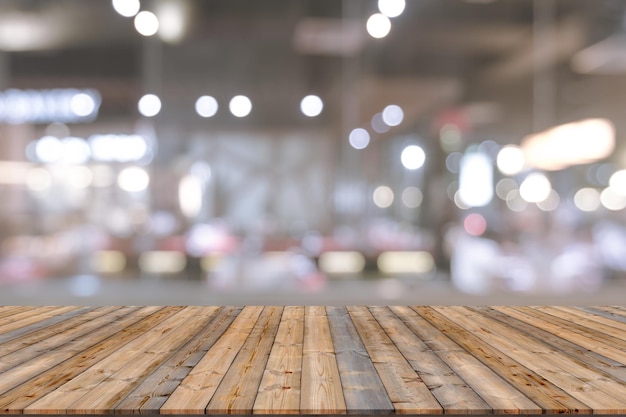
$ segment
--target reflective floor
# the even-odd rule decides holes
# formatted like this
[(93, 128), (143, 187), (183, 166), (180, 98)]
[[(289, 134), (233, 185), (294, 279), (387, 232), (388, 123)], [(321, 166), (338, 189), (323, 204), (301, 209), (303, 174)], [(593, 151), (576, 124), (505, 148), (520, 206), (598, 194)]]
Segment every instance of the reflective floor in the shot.
[(607, 281), (595, 292), (575, 292), (559, 295), (555, 294), (500, 292), (480, 296), (465, 294), (457, 290), (445, 276), (439, 276), (427, 281), (404, 278), (379, 277), (332, 279), (328, 280), (323, 288), (312, 289), (288, 288), (239, 289), (217, 290), (208, 286), (205, 282), (184, 277), (170, 278), (147, 277), (141, 278), (104, 278), (86, 275), (63, 278), (54, 278), (21, 284), (4, 285), (0, 287), (0, 304), (5, 305), (486, 305), (623, 305), (626, 298), (626, 280), (616, 279)]

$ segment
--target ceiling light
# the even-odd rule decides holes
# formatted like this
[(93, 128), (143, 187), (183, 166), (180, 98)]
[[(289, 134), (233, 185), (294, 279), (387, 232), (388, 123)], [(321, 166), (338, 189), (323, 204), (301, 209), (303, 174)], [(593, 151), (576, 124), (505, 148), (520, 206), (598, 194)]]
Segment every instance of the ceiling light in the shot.
[(405, 0), (378, 0), (378, 8), (381, 13), (386, 16), (390, 18), (396, 17), (402, 14), (405, 8)]
[(135, 16), (134, 23), (136, 29), (141, 35), (146, 36), (152, 36), (158, 32), (159, 28), (159, 21), (157, 17), (152, 12), (146, 11), (142, 11)]
[(302, 99), (300, 104), (300, 108), (303, 114), (309, 117), (316, 117), (322, 112), (323, 108), (323, 103), (320, 97), (313, 95), (308, 95)]
[(207, 118), (214, 116), (218, 110), (218, 103), (214, 97), (205, 95), (198, 98), (195, 104), (195, 109), (198, 115), (202, 117)]
[(252, 104), (249, 98), (245, 96), (241, 95), (237, 95), (230, 100), (229, 106), (230, 112), (236, 117), (241, 118), (246, 117), (250, 113), (252, 108)]
[(161, 108), (161, 101), (159, 97), (153, 94), (146, 94), (139, 100), (138, 105), (138, 109), (141, 114), (146, 117), (151, 117), (155, 116), (160, 112)]
[(112, 5), (115, 11), (122, 16), (127, 17), (132, 17), (136, 15), (140, 9), (140, 4), (139, 0), (112, 0)]

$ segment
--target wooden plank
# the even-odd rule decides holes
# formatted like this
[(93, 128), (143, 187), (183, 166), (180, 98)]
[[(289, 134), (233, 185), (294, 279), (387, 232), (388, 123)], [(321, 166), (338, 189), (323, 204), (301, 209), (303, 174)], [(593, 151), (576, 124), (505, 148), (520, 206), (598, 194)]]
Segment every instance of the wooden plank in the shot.
[(0, 335), (37, 323), (41, 323), (50, 318), (79, 308), (75, 306), (70, 306), (68, 307), (43, 307), (35, 308), (5, 318), (0, 321)]
[(442, 334), (439, 338), (445, 348), (435, 352), (414, 333), (387, 307), (371, 307), (370, 310), (381, 326), (428, 387), (443, 407), (445, 413), (458, 413), (486, 414), (492, 412), (498, 414), (540, 414), (542, 409), (489, 368)]
[(253, 408), (253, 414), (298, 414), (300, 410), (301, 381), (304, 332), (304, 306), (289, 306), (284, 309), (276, 337), (259, 387), (259, 391), (255, 400)]
[(34, 308), (31, 306), (2, 306), (0, 312), (0, 324), (3, 324), (2, 325), (7, 323), (7, 321), (1, 320), (6, 317), (13, 316), (19, 313), (20, 313), (31, 310)]
[(528, 324), (489, 307), (470, 307), (471, 310), (483, 313), (519, 331), (539, 338), (545, 343), (564, 353), (582, 363), (586, 364), (595, 368), (618, 379), (626, 381), (626, 369), (622, 363), (613, 360), (595, 352), (584, 348), (578, 345), (539, 328)]
[(353, 307), (348, 307), (351, 318), (376, 369), (394, 406), (396, 413), (427, 414), (438, 414), (444, 412), (442, 407), (419, 376), (403, 356), (366, 307)]
[(95, 329), (50, 352), (45, 353), (31, 362), (28, 367), (38, 371), (28, 372), (30, 379), (26, 378), (13, 384), (14, 388), (8, 391), (0, 397), (0, 409), (5, 409), (10, 412), (23, 410), (40, 398), (71, 380), (95, 363), (107, 356), (174, 313), (177, 309), (167, 309), (152, 306), (143, 308), (133, 307), (125, 307), (106, 316), (97, 319), (90, 323)]
[(621, 413), (626, 412), (623, 402), (611, 395), (623, 395), (624, 389), (618, 381), (610, 380), (595, 370), (580, 365), (568, 357), (561, 356), (558, 351), (554, 350), (537, 339), (518, 332), (494, 320), (465, 308), (434, 307), (434, 309), (447, 316), (468, 330), (480, 334), (483, 339), (493, 346), (503, 351), (520, 363), (539, 374), (592, 408), (594, 413)]
[(377, 373), (376, 369), (370, 359), (346, 308), (342, 307), (327, 307), (327, 313), (344, 396), (348, 412), (386, 414), (394, 412), (394, 408)]
[(327, 316), (324, 307), (314, 306), (306, 306), (305, 311), (305, 319), (301, 391), (301, 413), (310, 414), (346, 414), (346, 405), (341, 386), (340, 378)]
[(186, 307), (126, 344), (123, 349), (119, 349), (55, 390), (35, 402), (26, 409), (31, 413), (103, 413), (122, 399), (133, 387), (135, 383), (156, 367), (161, 359), (168, 356), (185, 341), (185, 337), (207, 323), (207, 317), (211, 318), (216, 309), (215, 307), (209, 308), (207, 314), (200, 314), (202, 307)]
[(264, 307), (254, 306), (249, 306), (244, 308), (228, 329), (218, 340), (172, 393), (159, 410), (160, 414), (205, 414), (205, 409), (234, 359), (254, 327)]
[[(440, 337), (442, 333), (471, 354), (544, 410), (555, 413), (575, 413), (590, 414), (592, 409), (540, 375), (516, 361), (502, 351), (495, 348), (487, 343), (475, 333), (468, 331), (445, 316), (429, 307), (413, 307), (411, 311), (408, 307), (392, 307), (393, 311), (398, 314), (408, 327), (420, 337), (434, 352), (445, 351), (450, 348), (444, 338)], [(415, 314), (419, 313), (420, 317)]]
[(58, 326), (50, 326), (50, 328), (43, 328), (35, 334), (29, 333), (21, 338), (13, 339), (9, 342), (2, 344), (0, 360), (0, 373), (40, 355), (44, 352), (50, 351), (66, 343), (69, 338), (76, 337), (89, 330), (84, 330), (86, 326), (81, 327), (80, 325), (90, 320), (119, 309), (119, 307), (104, 307), (93, 312), (81, 315), (74, 320), (65, 320)]
[(130, 394), (114, 407), (116, 413), (130, 414), (139, 412), (147, 414), (158, 414), (160, 408), (169, 396), (202, 358), (215, 342), (226, 330), (241, 311), (241, 307), (225, 307), (202, 329), (173, 355), (165, 361), (153, 372), (142, 381)]
[(590, 350), (621, 363), (626, 363), (626, 352), (610, 343), (616, 338), (608, 336), (604, 337), (600, 334), (596, 334), (589, 331), (583, 327), (547, 314), (543, 312), (523, 307), (516, 308), (512, 308), (500, 306), (494, 306), (493, 309), (504, 313), (517, 319), (556, 335), (564, 339)]
[(568, 328), (574, 324), (576, 329), (582, 330), (585, 334), (589, 334), (595, 337), (600, 333), (603, 337), (610, 336), (609, 343), (613, 346), (618, 347), (626, 353), (626, 324), (613, 320), (609, 320), (603, 317), (597, 315), (593, 315), (576, 309), (566, 307), (558, 306), (547, 308), (539, 306), (531, 308), (561, 319), (560, 323), (568, 322)]
[(272, 306), (265, 307), (255, 326), (230, 367), (208, 405), (206, 411), (212, 414), (251, 414), (259, 387), (281, 319), (283, 307)]

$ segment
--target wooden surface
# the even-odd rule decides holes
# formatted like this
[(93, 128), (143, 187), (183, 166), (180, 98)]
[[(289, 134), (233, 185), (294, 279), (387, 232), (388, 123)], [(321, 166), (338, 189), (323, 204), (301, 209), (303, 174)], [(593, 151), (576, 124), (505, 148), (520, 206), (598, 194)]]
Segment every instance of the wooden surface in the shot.
[(324, 414), (530, 414), (555, 413), (602, 414), (626, 413), (626, 307), (413, 307), (403, 306), (381, 307), (276, 307), (125, 307), (4, 307), (0, 307), (0, 413), (13, 414)]

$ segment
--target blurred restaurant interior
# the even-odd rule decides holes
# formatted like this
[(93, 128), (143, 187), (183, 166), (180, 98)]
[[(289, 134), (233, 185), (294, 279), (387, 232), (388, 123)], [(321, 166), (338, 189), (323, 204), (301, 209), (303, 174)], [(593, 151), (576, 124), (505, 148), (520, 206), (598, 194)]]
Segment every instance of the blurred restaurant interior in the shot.
[(368, 301), (420, 303), (497, 295), (495, 301), (551, 296), (572, 300), (619, 301), (626, 282), (626, 1), (616, 0), (3, 0), (0, 4), (0, 290), (1, 303), (127, 302), (142, 303), (332, 303)]

